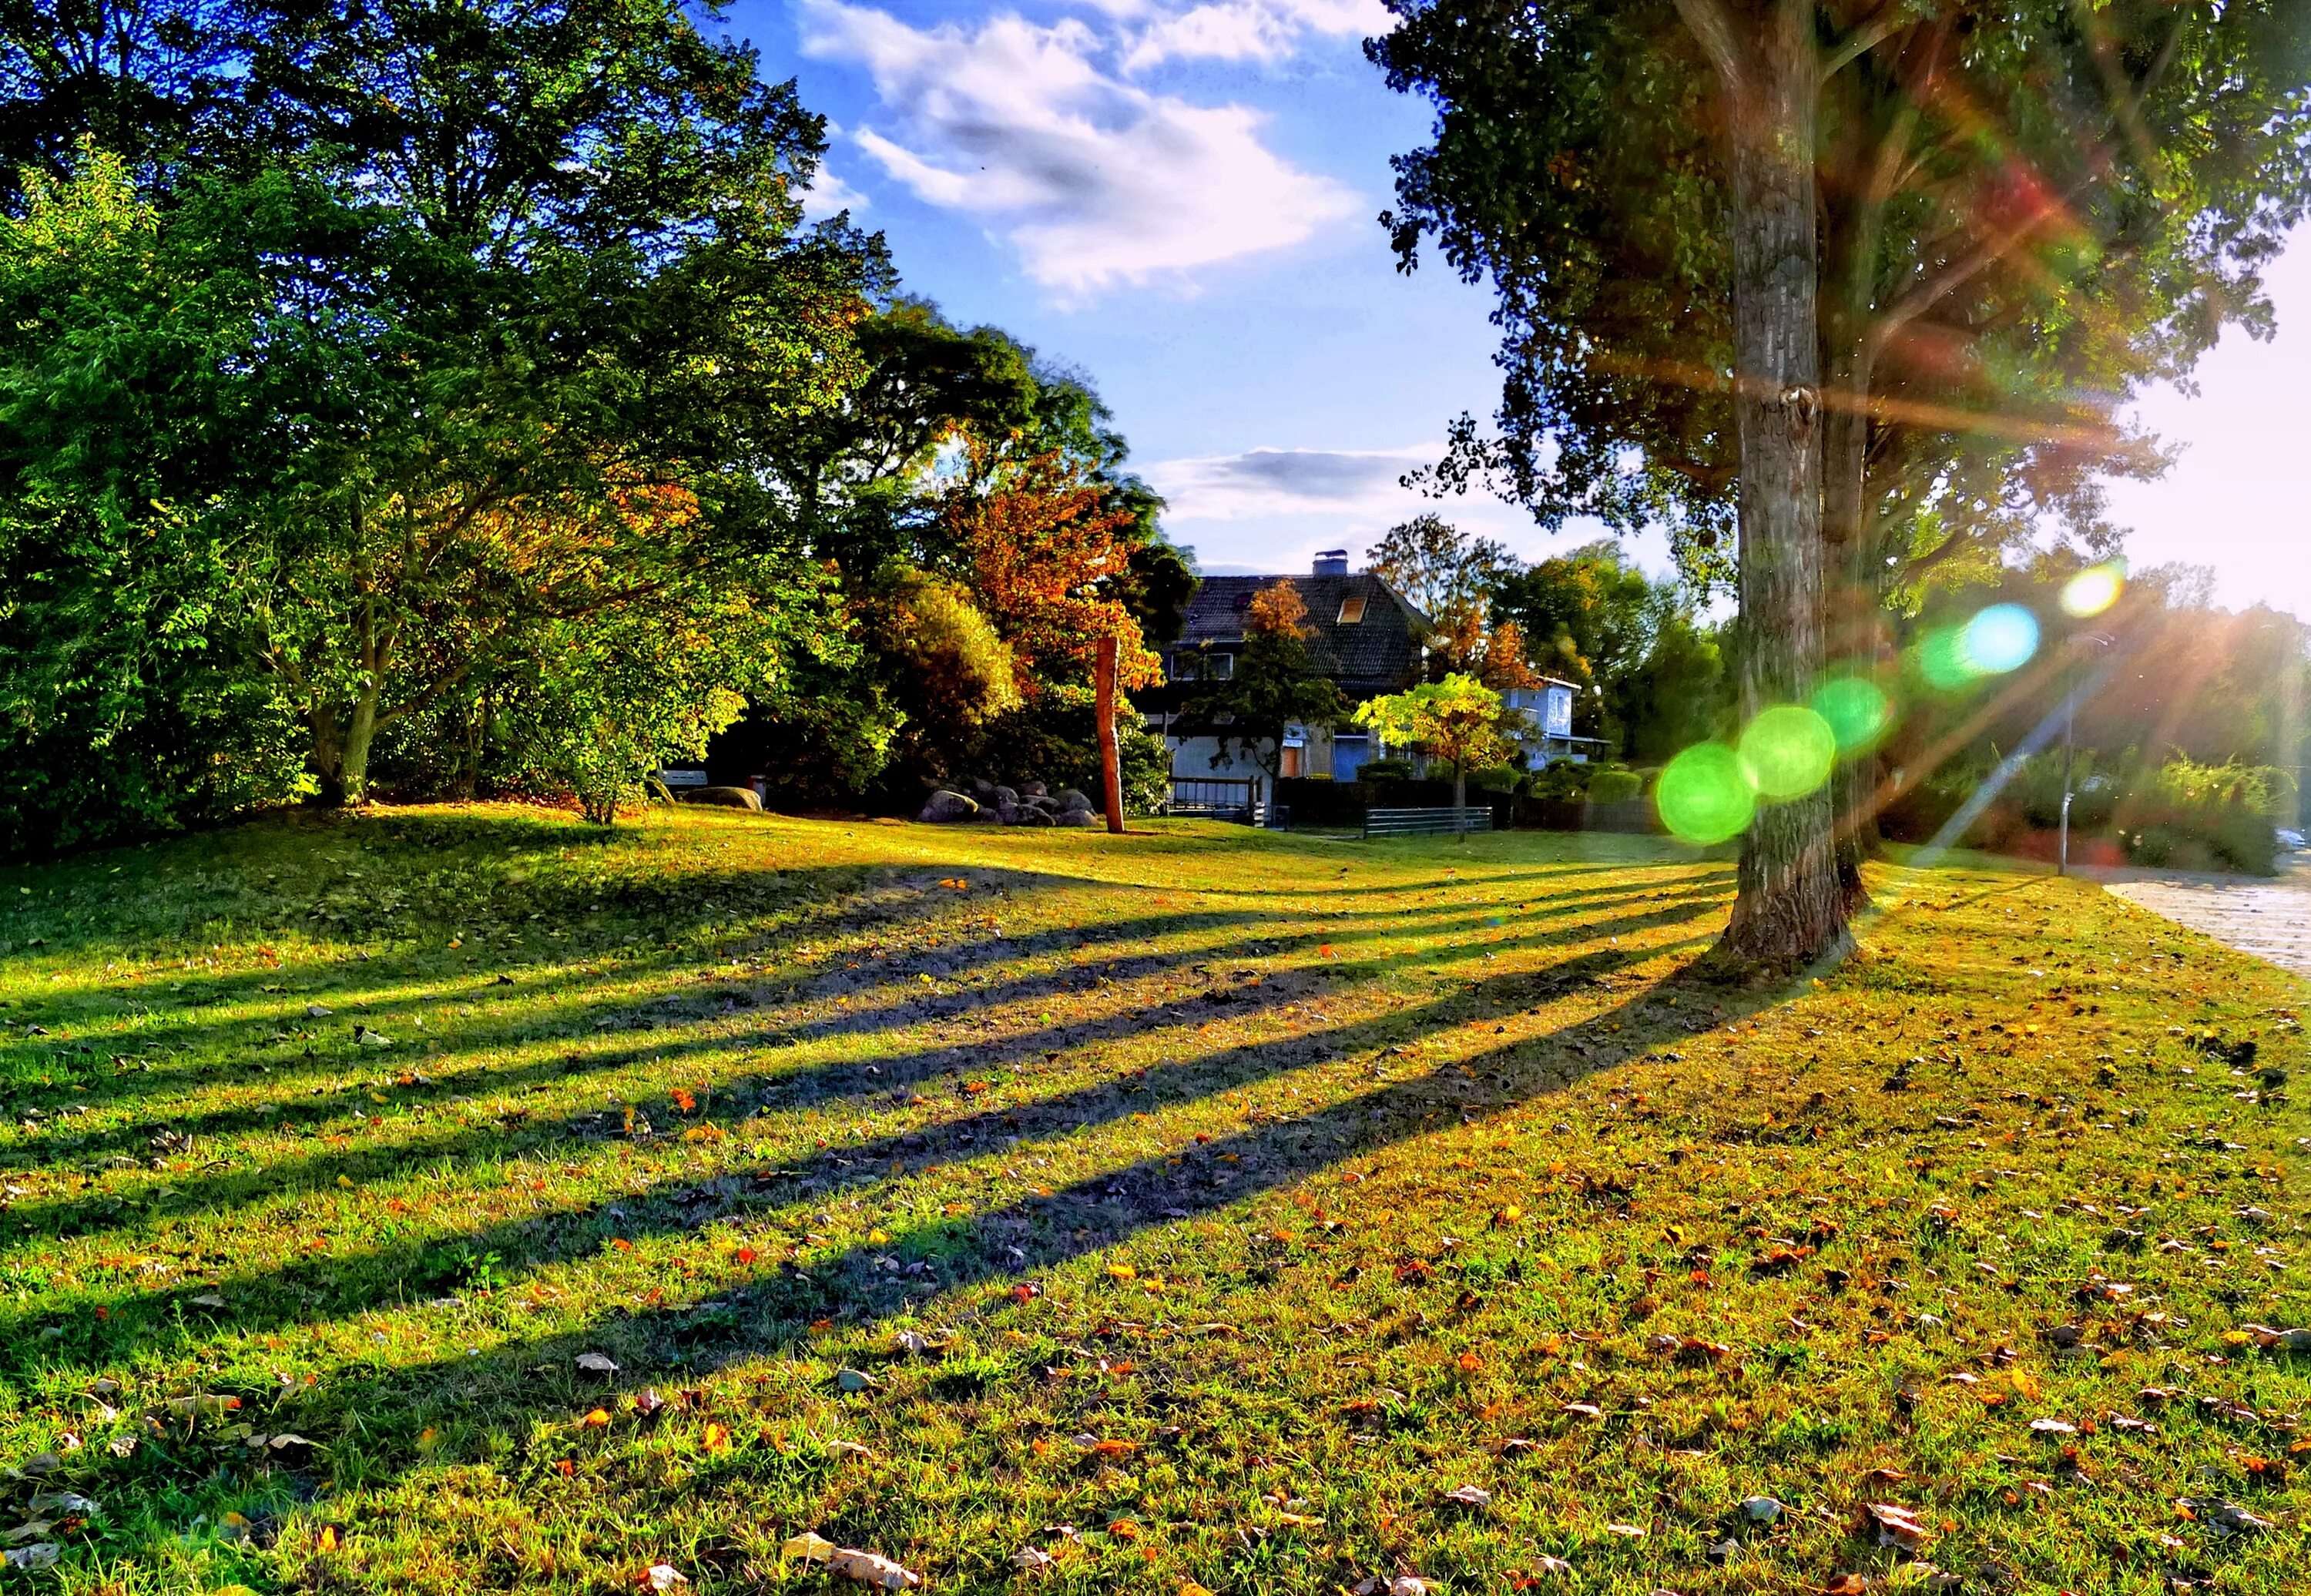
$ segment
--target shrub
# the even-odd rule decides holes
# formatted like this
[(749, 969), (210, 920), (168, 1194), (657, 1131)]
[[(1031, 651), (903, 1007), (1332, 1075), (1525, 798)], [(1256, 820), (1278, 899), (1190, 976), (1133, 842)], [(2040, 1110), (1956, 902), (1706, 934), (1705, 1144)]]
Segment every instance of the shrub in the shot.
[(1416, 779), (1417, 772), (1413, 762), (1409, 759), (1393, 756), (1368, 761), (1358, 769), (1358, 780), (1370, 781), (1407, 781)]
[(1622, 768), (1608, 767), (1595, 772), (1590, 778), (1587, 796), (1591, 801), (1598, 803), (1623, 802), (1637, 798), (1643, 790), (1643, 779), (1635, 772)]
[(2139, 863), (2166, 868), (2230, 869), (2266, 875), (2274, 871), (2278, 845), (2273, 814), (2289, 781), (2285, 773), (2265, 767), (2243, 766), (2234, 762), (2211, 766), (2180, 757), (2160, 767), (2148, 781), (2139, 782), (2120, 807), (2119, 822), (2129, 857)]
[(1576, 800), (1586, 797), (1594, 770), (1591, 765), (1566, 761), (1557, 761), (1550, 763), (1532, 777), (1529, 789), (1535, 797), (1559, 801)]
[(1516, 766), (1504, 763), (1478, 768), (1469, 772), (1467, 780), (1470, 789), (1491, 792), (1510, 793), (1517, 791), (1525, 781), (1527, 773)]

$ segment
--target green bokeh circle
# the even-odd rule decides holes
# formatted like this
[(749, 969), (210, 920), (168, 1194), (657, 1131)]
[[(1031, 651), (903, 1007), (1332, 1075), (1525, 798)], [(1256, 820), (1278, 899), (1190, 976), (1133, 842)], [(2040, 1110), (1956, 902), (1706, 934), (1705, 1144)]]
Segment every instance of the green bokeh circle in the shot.
[(1741, 757), (1723, 744), (1710, 742), (1687, 748), (1670, 762), (1658, 779), (1655, 790), (1656, 807), (1664, 824), (1680, 840), (1696, 844), (1712, 844), (1733, 837), (1746, 829), (1756, 809), (1756, 795)]
[(1839, 754), (1852, 753), (1872, 746), (1891, 723), (1892, 705), (1889, 697), (1877, 684), (1862, 677), (1847, 676), (1822, 683), (1811, 695), (1810, 707), (1831, 727)]
[(1915, 659), (1919, 673), (1931, 686), (1941, 692), (1954, 692), (1977, 680), (1980, 674), (1965, 650), (1962, 628), (1942, 627), (1928, 632), (1917, 645)]
[(1741, 763), (1748, 767), (1757, 793), (1767, 798), (1785, 802), (1818, 789), (1827, 780), (1839, 748), (1836, 733), (1824, 716), (1805, 706), (1783, 705), (1766, 710), (1755, 718), (1741, 736), (1739, 751)]

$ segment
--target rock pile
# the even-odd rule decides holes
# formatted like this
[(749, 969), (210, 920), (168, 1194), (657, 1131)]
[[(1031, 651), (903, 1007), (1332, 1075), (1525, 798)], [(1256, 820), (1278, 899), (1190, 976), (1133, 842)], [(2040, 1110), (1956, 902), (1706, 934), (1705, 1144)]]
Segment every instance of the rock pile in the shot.
[(1041, 781), (1028, 781), (1015, 789), (980, 780), (971, 784), (971, 792), (943, 789), (931, 794), (918, 816), (925, 823), (981, 823), (1089, 828), (1104, 823), (1086, 795), (1071, 789), (1051, 796)]

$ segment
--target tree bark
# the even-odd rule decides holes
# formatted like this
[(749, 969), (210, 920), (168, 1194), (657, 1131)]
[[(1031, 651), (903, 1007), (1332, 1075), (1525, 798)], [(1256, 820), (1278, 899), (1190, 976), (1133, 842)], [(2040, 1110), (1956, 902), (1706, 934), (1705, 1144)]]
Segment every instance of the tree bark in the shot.
[[(1734, 14), (1710, 0), (1680, 0), (1680, 8), (1724, 83), (1731, 158), (1735, 402), (1740, 465), (1738, 682), (1745, 720), (1768, 707), (1805, 701), (1822, 657), (1823, 583), (1819, 277), (1816, 170), (1817, 65), (1811, 0), (1776, 0)], [(1710, 961), (1731, 974), (1787, 969), (1842, 954), (1850, 943), (1837, 875), (1830, 793), (1826, 788), (1791, 801), (1762, 805), (1743, 842), (1733, 915)]]
[(366, 802), (368, 795), (367, 768), (377, 728), (379, 689), (374, 677), (367, 679), (349, 706), (327, 705), (313, 711), (311, 761), (319, 787), (314, 801), (322, 807), (340, 807)]
[(1106, 828), (1112, 835), (1124, 833), (1119, 745), (1115, 713), (1120, 645), (1117, 637), (1103, 633), (1097, 641), (1095, 661), (1095, 713)]

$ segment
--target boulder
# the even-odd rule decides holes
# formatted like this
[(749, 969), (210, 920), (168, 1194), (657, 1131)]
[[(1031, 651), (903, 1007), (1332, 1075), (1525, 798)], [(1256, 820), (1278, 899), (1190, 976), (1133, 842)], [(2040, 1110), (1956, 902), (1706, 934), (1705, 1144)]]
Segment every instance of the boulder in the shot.
[(971, 794), (982, 807), (992, 806), (998, 799), (999, 789), (996, 784), (983, 778), (972, 780), (970, 785)]
[(686, 790), (683, 795), (683, 802), (744, 809), (760, 812), (763, 807), (761, 798), (752, 788), (732, 786), (708, 786)]
[(1049, 812), (1025, 802), (1005, 805), (1000, 811), (1003, 822), (1008, 825), (1048, 826), (1053, 824), (1053, 815)]
[(1037, 798), (1048, 796), (1048, 789), (1042, 781), (1032, 781), (1022, 783), (1019, 788), (1019, 795), (1023, 798)]
[(1077, 789), (1068, 789), (1055, 796), (1061, 812), (1091, 810), (1094, 807), (1086, 795)]
[(999, 807), (1016, 805), (1020, 801), (1021, 794), (1011, 788), (999, 785), (994, 789), (992, 801)]
[(1087, 808), (1069, 808), (1061, 810), (1054, 818), (1054, 824), (1059, 826), (1087, 829), (1100, 827), (1103, 823), (1103, 817)]
[(1046, 795), (1023, 796), (1022, 804), (1049, 814), (1057, 814), (1062, 807), (1055, 800)]
[(930, 794), (918, 817), (920, 822), (943, 824), (967, 820), (977, 817), (981, 807), (971, 798), (957, 792), (942, 789)]

